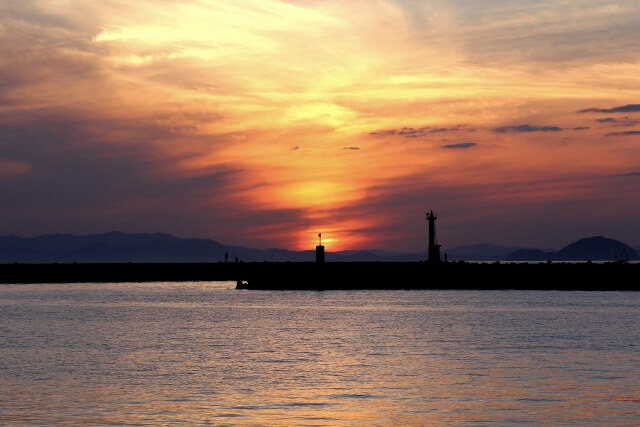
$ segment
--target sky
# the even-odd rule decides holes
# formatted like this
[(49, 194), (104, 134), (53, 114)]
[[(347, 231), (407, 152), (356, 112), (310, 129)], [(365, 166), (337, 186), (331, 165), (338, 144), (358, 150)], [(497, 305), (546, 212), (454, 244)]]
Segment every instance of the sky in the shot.
[(443, 249), (479, 242), (557, 250), (583, 237), (603, 236), (640, 246), (640, 3), (636, 0), (349, 0), (183, 0), (5, 0), (0, 5), (0, 235), (89, 234), (117, 231), (134, 233), (161, 232), (181, 237), (211, 238), (225, 244), (259, 248), (314, 249), (320, 232), (326, 251), (376, 249), (405, 252), (426, 252), (428, 239), (427, 211), (435, 211), (437, 240)]

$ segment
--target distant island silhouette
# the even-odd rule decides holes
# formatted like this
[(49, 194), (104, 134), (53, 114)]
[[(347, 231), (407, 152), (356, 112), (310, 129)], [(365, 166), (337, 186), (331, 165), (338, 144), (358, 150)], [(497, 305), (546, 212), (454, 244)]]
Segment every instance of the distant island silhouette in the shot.
[(626, 244), (619, 241), (601, 236), (580, 239), (556, 252), (550, 251), (544, 251), (537, 249), (520, 249), (513, 252), (506, 257), (506, 261), (543, 261), (547, 260), (556, 261), (635, 261), (640, 260), (638, 252)]
[[(115, 231), (109, 233), (89, 235), (73, 235), (69, 234), (47, 235), (36, 237), (0, 236), (0, 264), (21, 263), (39, 264), (44, 263), (182, 263), (221, 262), (238, 259), (247, 262), (307, 262), (315, 260), (315, 250), (295, 251), (274, 248), (264, 250), (239, 246), (226, 245), (210, 239), (182, 238), (162, 233), (129, 234)], [(443, 247), (441, 257), (446, 254), (448, 261), (594, 261), (639, 260), (640, 247), (635, 249), (622, 242), (598, 236), (578, 240), (557, 251), (511, 247), (485, 243), (456, 247), (449, 249)], [(325, 253), (325, 261), (330, 262), (417, 262), (427, 260), (428, 249), (425, 243), (425, 251), (420, 253), (395, 253), (379, 250), (365, 250), (332, 252), (329, 248)]]

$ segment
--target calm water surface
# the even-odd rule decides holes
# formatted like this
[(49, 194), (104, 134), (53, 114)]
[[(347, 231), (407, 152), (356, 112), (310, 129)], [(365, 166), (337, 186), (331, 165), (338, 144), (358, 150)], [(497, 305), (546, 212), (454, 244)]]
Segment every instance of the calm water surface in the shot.
[(161, 425), (165, 424), (250, 426), (534, 425), (627, 426), (640, 425), (640, 293), (521, 291), (364, 291), (288, 292), (235, 290), (234, 282), (0, 285), (0, 425)]

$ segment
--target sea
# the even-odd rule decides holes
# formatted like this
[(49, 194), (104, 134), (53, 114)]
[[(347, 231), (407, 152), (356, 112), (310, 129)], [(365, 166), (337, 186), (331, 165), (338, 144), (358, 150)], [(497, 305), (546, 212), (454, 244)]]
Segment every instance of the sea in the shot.
[(157, 282), (139, 283), (0, 284), (0, 425), (93, 425), (116, 426), (181, 425), (244, 426), (523, 426), (640, 426), (640, 292), (383, 290), (369, 291), (264, 291), (235, 289), (235, 282)]

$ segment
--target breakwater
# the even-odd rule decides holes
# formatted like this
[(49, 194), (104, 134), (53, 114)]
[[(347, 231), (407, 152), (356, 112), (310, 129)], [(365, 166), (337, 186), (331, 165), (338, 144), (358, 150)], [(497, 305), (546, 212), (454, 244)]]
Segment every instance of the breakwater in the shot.
[(289, 289), (310, 290), (354, 289), (507, 289), (639, 291), (640, 287), (637, 280), (640, 264), (628, 263), (479, 263), (457, 262), (440, 263), (418, 262), (331, 262), (324, 263), (304, 262), (276, 262), (240, 263), (148, 263), (0, 264), (0, 283), (149, 282), (194, 281), (236, 281), (239, 289), (285, 290)]

